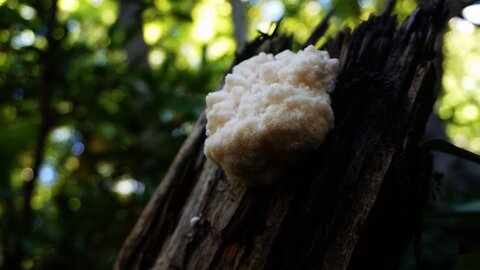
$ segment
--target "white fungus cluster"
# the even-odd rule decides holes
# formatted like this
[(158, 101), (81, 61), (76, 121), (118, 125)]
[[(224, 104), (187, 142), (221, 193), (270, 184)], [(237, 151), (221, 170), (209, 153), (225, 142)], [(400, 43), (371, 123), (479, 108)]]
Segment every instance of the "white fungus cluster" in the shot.
[(210, 93), (206, 98), (207, 108), (207, 124), (204, 154), (222, 167), (230, 180), (256, 185), (272, 183), (306, 152), (316, 149), (323, 141), (327, 134), (333, 127), (334, 116), (330, 104), (330, 93), (334, 88), (335, 79), (338, 68), (338, 60), (330, 58), (328, 52), (316, 50), (312, 45), (297, 53), (287, 50), (275, 55), (262, 53), (240, 63), (233, 68), (233, 72), (226, 76), (224, 87), (219, 91)]

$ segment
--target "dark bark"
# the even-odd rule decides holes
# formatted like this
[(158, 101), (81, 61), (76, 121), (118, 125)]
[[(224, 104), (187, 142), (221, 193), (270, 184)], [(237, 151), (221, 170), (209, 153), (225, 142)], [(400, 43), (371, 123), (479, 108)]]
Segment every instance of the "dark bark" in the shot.
[(120, 0), (120, 12), (114, 29), (117, 31), (122, 31), (125, 36), (125, 42), (124, 46), (127, 53), (127, 60), (129, 68), (135, 68), (144, 70), (148, 68), (148, 53), (149, 47), (145, 42), (143, 36), (143, 26), (142, 13), (145, 8), (145, 4), (140, 1), (130, 0)]
[(381, 14), (386, 15), (392, 14), (394, 8), (396, 4), (396, 0), (386, 0), (384, 4), (382, 9)]
[[(347, 31), (341, 32), (326, 45), (332, 56), (339, 57), (341, 64), (337, 85), (332, 97), (332, 105), (335, 115), (335, 127), (321, 147), (307, 156), (276, 184), (265, 188), (252, 188), (228, 181), (221, 169), (203, 156), (205, 117), (202, 116), (122, 248), (116, 263), (118, 269), (396, 269), (407, 245), (420, 230), (422, 210), (427, 198), (431, 175), (431, 155), (418, 147), (434, 101), (435, 71), (431, 65), (435, 55), (433, 43), (444, 20), (443, 3), (438, 3), (430, 8), (417, 9), (396, 31), (396, 20), (387, 14), (371, 18), (360, 26), (351, 34)], [(237, 58), (237, 62), (261, 50), (275, 53), (289, 47), (289, 39), (276, 35), (255, 41), (246, 47), (246, 52)]]

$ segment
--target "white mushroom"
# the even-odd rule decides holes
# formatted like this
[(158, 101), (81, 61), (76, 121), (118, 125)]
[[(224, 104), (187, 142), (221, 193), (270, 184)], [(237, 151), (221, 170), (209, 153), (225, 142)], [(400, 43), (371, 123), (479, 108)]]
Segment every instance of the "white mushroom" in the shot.
[(338, 60), (330, 58), (328, 52), (316, 50), (312, 45), (297, 53), (287, 50), (275, 55), (262, 53), (238, 64), (226, 78), (224, 87), (219, 91), (210, 93), (206, 98), (207, 108), (207, 137), (204, 151), (206, 156), (222, 167), (229, 179), (253, 185), (262, 185), (274, 182), (280, 176), (305, 153), (318, 148), (328, 133), (333, 127), (334, 117), (330, 104), (329, 92), (333, 91), (338, 67)]

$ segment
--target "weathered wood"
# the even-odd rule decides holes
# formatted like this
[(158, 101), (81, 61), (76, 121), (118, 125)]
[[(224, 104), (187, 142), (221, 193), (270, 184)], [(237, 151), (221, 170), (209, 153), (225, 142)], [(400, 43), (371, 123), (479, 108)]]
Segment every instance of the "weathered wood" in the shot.
[[(406, 246), (421, 227), (421, 212), (427, 196), (431, 173), (431, 156), (418, 146), (435, 98), (433, 92), (436, 80), (432, 62), (434, 56), (433, 43), (443, 23), (443, 2), (432, 7), (417, 9), (403, 24), (399, 30), (395, 30), (396, 20), (386, 14), (371, 18), (360, 26), (351, 34), (347, 31), (341, 32), (325, 46), (332, 54), (340, 59), (341, 67), (336, 88), (332, 96), (332, 107), (335, 114), (335, 127), (321, 147), (309, 154), (294, 168), (274, 185), (262, 188), (252, 188), (226, 181), (223, 171), (202, 155), (206, 117), (202, 116), (125, 243), (116, 262), (117, 269), (396, 269)], [(272, 37), (261, 37), (246, 47), (246, 51), (237, 57), (237, 62), (263, 50), (275, 53), (290, 47), (291, 38), (276, 34)]]

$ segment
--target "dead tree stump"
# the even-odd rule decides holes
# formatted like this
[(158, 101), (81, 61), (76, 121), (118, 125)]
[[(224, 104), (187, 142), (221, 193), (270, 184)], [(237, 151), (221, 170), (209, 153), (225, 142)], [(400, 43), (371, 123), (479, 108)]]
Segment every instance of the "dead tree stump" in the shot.
[[(332, 106), (335, 116), (335, 127), (321, 147), (307, 156), (279, 182), (266, 188), (251, 188), (228, 181), (221, 169), (203, 156), (203, 147), (205, 136), (205, 115), (201, 116), (195, 128), (179, 152), (168, 173), (154, 194), (124, 245), (116, 262), (117, 269), (396, 269), (406, 247), (420, 230), (423, 207), (428, 196), (432, 168), (430, 153), (418, 147), (435, 99), (434, 90), (437, 80), (432, 62), (435, 58), (434, 43), (445, 20), (443, 2), (431, 6), (416, 9), (397, 30), (397, 19), (386, 14), (371, 18), (359, 26), (351, 35), (349, 31), (341, 32), (325, 46), (332, 56), (340, 58), (341, 66), (335, 91), (332, 96)], [(263, 51), (275, 53), (291, 47), (290, 37), (275, 33), (271, 36), (263, 36), (246, 46), (244, 52), (237, 57), (236, 63)]]

